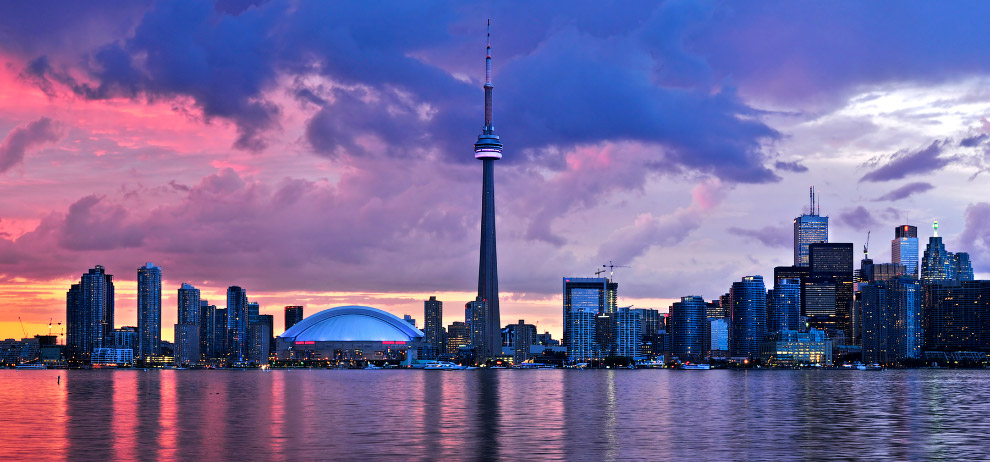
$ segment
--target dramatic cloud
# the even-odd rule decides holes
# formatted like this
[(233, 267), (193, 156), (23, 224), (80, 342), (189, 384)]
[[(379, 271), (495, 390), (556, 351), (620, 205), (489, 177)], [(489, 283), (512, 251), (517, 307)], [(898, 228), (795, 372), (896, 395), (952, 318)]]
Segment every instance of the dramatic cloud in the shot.
[(990, 266), (990, 203), (982, 202), (968, 205), (965, 212), (965, 227), (960, 237), (963, 248), (969, 251), (974, 261), (975, 268), (978, 272)]
[(898, 188), (876, 199), (875, 201), (895, 201), (907, 198), (912, 195), (922, 193), (930, 190), (935, 187), (929, 183), (923, 182), (913, 182)]
[(0, 173), (5, 172), (23, 161), (26, 152), (30, 149), (59, 140), (60, 132), (57, 122), (45, 117), (21, 127), (16, 128), (7, 135), (0, 144)]
[(952, 156), (941, 156), (947, 142), (937, 140), (921, 150), (901, 150), (888, 158), (885, 164), (875, 169), (861, 177), (859, 181), (879, 182), (900, 179), (908, 176), (934, 172), (944, 167), (954, 160)]
[(878, 226), (879, 222), (862, 206), (858, 206), (853, 209), (842, 211), (839, 216), (838, 222), (859, 231), (866, 230), (873, 226)]
[(793, 246), (793, 239), (792, 230), (786, 227), (781, 227), (767, 226), (760, 229), (747, 229), (736, 227), (731, 227), (727, 230), (731, 233), (754, 239), (771, 248), (789, 248)]
[(808, 168), (796, 161), (790, 162), (777, 161), (774, 166), (775, 169), (797, 173), (807, 172)]

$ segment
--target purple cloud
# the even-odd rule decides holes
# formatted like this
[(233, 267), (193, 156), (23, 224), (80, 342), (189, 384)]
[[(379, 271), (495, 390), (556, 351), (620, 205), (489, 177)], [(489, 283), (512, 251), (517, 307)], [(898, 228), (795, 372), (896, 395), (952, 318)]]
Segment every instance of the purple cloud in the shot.
[(990, 265), (990, 203), (982, 202), (968, 205), (965, 212), (965, 226), (960, 238), (962, 246), (969, 251), (974, 262), (978, 268), (974, 268), (977, 272), (986, 270)]
[(736, 227), (731, 227), (727, 230), (731, 233), (754, 239), (771, 248), (787, 248), (793, 246), (793, 241), (792, 230), (787, 227), (781, 227), (767, 226), (760, 229), (748, 229)]
[(858, 206), (853, 209), (845, 210), (841, 212), (837, 221), (856, 230), (862, 231), (874, 226), (878, 226), (879, 222), (871, 215), (869, 211), (862, 206)]
[(913, 182), (893, 190), (875, 200), (876, 201), (895, 201), (907, 198), (912, 195), (926, 192), (934, 188), (934, 186), (926, 182)]
[(890, 157), (885, 164), (862, 176), (859, 181), (879, 182), (900, 179), (913, 175), (928, 173), (936, 171), (944, 167), (954, 160), (954, 157), (945, 157), (941, 156), (946, 143), (941, 140), (936, 140), (926, 147), (916, 151), (906, 150), (901, 150)]
[(44, 117), (24, 126), (18, 127), (11, 131), (0, 143), (0, 173), (5, 172), (22, 162), (27, 151), (44, 144), (57, 141), (60, 137), (59, 125), (51, 119)]

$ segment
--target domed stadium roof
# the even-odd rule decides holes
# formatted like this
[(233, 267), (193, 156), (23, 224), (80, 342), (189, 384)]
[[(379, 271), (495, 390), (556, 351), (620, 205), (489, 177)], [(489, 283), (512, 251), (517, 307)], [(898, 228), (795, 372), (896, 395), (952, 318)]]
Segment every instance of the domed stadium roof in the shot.
[(324, 310), (305, 318), (284, 332), (280, 337), (293, 341), (399, 341), (406, 342), (422, 340), (424, 333), (403, 320), (390, 313), (375, 308), (364, 306), (342, 306)]

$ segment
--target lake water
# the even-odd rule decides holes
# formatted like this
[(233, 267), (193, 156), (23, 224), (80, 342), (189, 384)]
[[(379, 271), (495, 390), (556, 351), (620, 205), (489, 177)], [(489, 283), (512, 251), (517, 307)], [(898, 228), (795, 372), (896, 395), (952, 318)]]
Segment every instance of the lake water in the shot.
[(0, 460), (364, 460), (641, 460), (882, 459), (990, 459), (990, 371), (964, 370), (812, 371), (536, 370), (420, 371), (408, 370), (174, 371), (1, 370), (0, 375)]

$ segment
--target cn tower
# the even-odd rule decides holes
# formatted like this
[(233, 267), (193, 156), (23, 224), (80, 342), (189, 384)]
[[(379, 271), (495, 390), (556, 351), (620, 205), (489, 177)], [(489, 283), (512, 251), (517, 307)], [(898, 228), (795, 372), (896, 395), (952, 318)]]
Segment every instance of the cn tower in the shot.
[(494, 194), (494, 161), (502, 158), (502, 145), (494, 130), (492, 118), (492, 102), (493, 86), (491, 76), (492, 65), (490, 31), (490, 19), (488, 25), (488, 39), (486, 59), (486, 77), (484, 86), (485, 104), (484, 127), (474, 146), (475, 158), (483, 161), (483, 182), (478, 294), (479, 300), (485, 302), (485, 325), (486, 338), (480, 351), (475, 351), (477, 361), (496, 357), (501, 343), (501, 337), (496, 249), (496, 236)]

